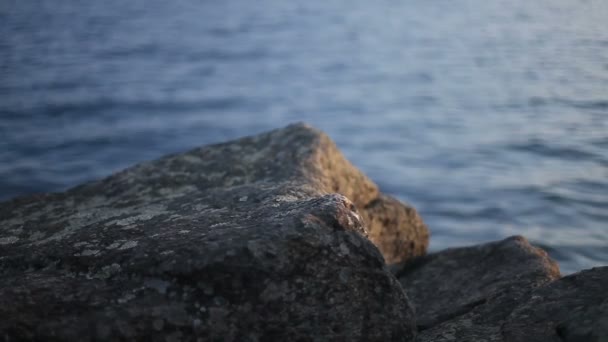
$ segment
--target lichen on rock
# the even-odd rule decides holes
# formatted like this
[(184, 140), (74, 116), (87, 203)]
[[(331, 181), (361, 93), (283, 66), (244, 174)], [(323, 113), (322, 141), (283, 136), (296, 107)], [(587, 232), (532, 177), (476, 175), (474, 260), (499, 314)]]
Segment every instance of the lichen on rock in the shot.
[(62, 193), (37, 195), (0, 203), (0, 318), (0, 329), (8, 340), (163, 340), (167, 338), (191, 340), (201, 337), (210, 340), (243, 341), (285, 340), (413, 340), (416, 327), (408, 297), (383, 261), (401, 261), (426, 252), (429, 231), (414, 210), (379, 192), (375, 184), (348, 162), (325, 134), (307, 125), (298, 124), (264, 134), (205, 147), (140, 164), (101, 180), (81, 185)]

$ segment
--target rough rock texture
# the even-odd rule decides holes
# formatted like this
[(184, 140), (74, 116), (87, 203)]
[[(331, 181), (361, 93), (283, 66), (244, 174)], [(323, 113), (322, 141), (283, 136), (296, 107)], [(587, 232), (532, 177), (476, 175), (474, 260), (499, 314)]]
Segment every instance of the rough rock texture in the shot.
[(393, 270), (411, 299), (416, 311), (416, 316), (419, 332), (418, 341), (539, 341), (608, 341), (608, 268), (596, 269), (559, 279), (560, 275), (557, 266), (542, 249), (531, 246), (524, 238), (516, 236), (501, 241), (469, 247), (450, 249), (418, 258), (403, 265), (393, 266)]
[(391, 197), (380, 193), (379, 196), (366, 204), (361, 204), (360, 209), (361, 215), (369, 230), (369, 239), (379, 248), (388, 264), (392, 264), (406, 261), (416, 256), (420, 256), (425, 254), (427, 248), (429, 236), (427, 228), (414, 208), (410, 207)]
[(608, 341), (608, 267), (598, 267), (567, 276), (546, 286), (536, 290), (512, 312), (503, 328), (504, 341), (513, 342), (603, 342)]
[[(60, 193), (27, 197), (0, 203), (0, 331), (5, 340), (134, 340), (170, 341), (199, 339), (228, 341), (307, 340), (412, 340), (415, 332), (411, 308), (405, 293), (386, 267), (378, 249), (364, 237), (369, 234), (388, 260), (399, 261), (424, 253), (429, 239), (427, 229), (413, 210), (378, 192), (377, 187), (346, 160), (326, 135), (302, 124), (260, 135), (211, 146), (137, 165), (113, 176)], [(357, 206), (368, 224), (358, 215)]]
[(504, 240), (470, 247), (448, 249), (444, 251), (427, 255), (410, 262), (397, 271), (396, 275), (406, 290), (417, 312), (417, 323), (421, 330), (438, 329), (444, 331), (447, 325), (460, 324), (462, 320), (476, 322), (474, 329), (483, 329), (485, 321), (494, 324), (494, 317), (488, 316), (490, 310), (494, 316), (500, 314), (494, 309), (499, 306), (508, 310), (508, 305), (518, 299), (532, 288), (543, 285), (552, 280), (559, 278), (559, 268), (542, 250), (532, 246), (522, 237), (512, 237)]

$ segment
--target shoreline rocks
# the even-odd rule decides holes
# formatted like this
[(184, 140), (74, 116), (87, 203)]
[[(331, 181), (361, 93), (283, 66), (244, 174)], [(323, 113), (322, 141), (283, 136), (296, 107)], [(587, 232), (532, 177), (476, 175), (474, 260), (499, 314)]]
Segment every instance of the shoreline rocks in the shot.
[(607, 341), (608, 334), (608, 267), (600, 267), (586, 270), (561, 278), (557, 264), (542, 250), (529, 244), (522, 236), (514, 236), (500, 241), (467, 247), (453, 248), (416, 258), (400, 265), (392, 265), (392, 270), (403, 286), (415, 309), (418, 332), (417, 341), (424, 342), (471, 341), (508, 342), (538, 342), (553, 341), (560, 342)]
[(327, 135), (303, 123), (266, 133), (200, 148), (137, 165), (102, 180), (78, 186), (62, 193), (37, 195), (0, 202), (0, 337), (6, 341), (29, 340), (263, 341), (274, 340), (329, 341), (414, 341), (462, 341), (603, 341), (606, 337), (606, 268), (600, 268), (561, 278), (556, 264), (543, 252), (520, 237), (425, 255), (429, 238), (428, 229), (414, 208), (380, 192), (376, 185), (347, 161)]
[[(453, 248), (424, 256), (414, 260), (400, 268), (393, 266), (393, 271), (412, 299), (413, 304), (417, 310), (417, 325), (425, 331), (449, 322), (466, 314), (479, 311), (486, 306), (492, 306), (491, 311), (496, 315), (498, 308), (507, 309), (508, 303), (503, 301), (505, 292), (509, 290), (508, 301), (522, 297), (523, 293), (548, 283), (560, 277), (558, 266), (545, 252), (529, 244), (525, 237), (515, 236), (500, 241), (467, 247)], [(485, 319), (489, 316), (485, 313), (478, 318)]]

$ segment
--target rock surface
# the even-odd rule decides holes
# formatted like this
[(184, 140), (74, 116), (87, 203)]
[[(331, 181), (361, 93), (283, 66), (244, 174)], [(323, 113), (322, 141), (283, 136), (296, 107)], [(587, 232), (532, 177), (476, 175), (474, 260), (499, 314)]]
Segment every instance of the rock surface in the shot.
[(405, 205), (399, 201), (389, 196), (380, 193), (377, 198), (365, 204), (361, 204), (361, 208), (360, 213), (369, 230), (369, 234), (368, 238), (379, 248), (388, 264), (392, 264), (406, 261), (416, 256), (420, 256), (425, 254), (427, 248), (429, 236), (428, 230), (420, 217), (414, 208)]
[(557, 266), (544, 251), (529, 244), (524, 238), (516, 236), (501, 241), (469, 247), (450, 249), (418, 258), (402, 265), (393, 266), (393, 270), (411, 299), (416, 311), (416, 317), (419, 330), (418, 341), (511, 341), (515, 342), (568, 341), (608, 341), (608, 268), (600, 268), (561, 278)]
[(0, 203), (0, 329), (5, 340), (146, 340), (156, 341), (201, 340), (243, 341), (282, 340), (320, 340), (411, 341), (415, 336), (413, 313), (403, 289), (385, 266), (383, 256), (365, 236), (370, 236), (388, 261), (401, 261), (425, 253), (429, 233), (414, 210), (379, 192), (376, 186), (348, 162), (326, 135), (302, 123), (256, 136), (210, 146), (138, 165), (105, 179), (77, 187), (63, 193), (38, 195)]
[(544, 287), (535, 290), (512, 312), (503, 328), (504, 341), (512, 342), (543, 342), (547, 341), (566, 342), (603, 342), (608, 341), (608, 267), (598, 267), (567, 276)]

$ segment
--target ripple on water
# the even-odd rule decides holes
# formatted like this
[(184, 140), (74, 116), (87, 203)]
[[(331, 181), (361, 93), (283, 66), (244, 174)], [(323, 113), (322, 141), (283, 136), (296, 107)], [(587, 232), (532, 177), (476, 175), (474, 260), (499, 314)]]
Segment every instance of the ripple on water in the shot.
[(304, 120), (326, 131), (353, 162), (380, 184), (381, 189), (417, 206), (433, 233), (431, 248), (437, 249), (498, 239), (519, 233), (546, 247), (567, 272), (608, 262), (606, 227), (608, 202), (608, 64), (608, 30), (596, 30), (605, 25), (608, 1), (558, 2), (551, 0), (477, 1), (474, 11), (458, 2), (332, 1), (131, 1), (65, 1), (54, 3), (13, 1), (8, 12), (0, 10), (0, 64), (0, 199), (41, 191), (58, 191), (81, 182), (106, 175), (140, 161), (210, 143), (236, 138)]

